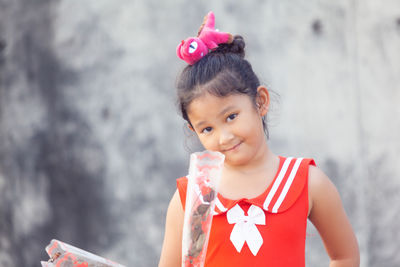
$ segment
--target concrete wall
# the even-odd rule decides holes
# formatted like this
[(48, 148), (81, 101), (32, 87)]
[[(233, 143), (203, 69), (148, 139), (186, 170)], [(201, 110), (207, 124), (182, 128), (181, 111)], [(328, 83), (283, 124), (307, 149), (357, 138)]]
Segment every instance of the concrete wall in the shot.
[[(313, 157), (337, 186), (360, 243), (363, 267), (378, 266), (392, 267), (400, 265), (398, 250), (400, 242), (400, 166), (397, 161), (400, 156), (400, 28), (400, 4), (397, 0), (309, 1), (190, 1), (169, 0), (165, 1), (45, 0), (0, 0), (0, 267), (39, 266), (39, 261), (47, 258), (44, 248), (53, 237), (121, 262), (128, 266), (156, 266), (160, 252), (167, 204), (175, 189), (175, 179), (187, 173), (189, 153), (199, 148), (195, 138), (188, 136), (175, 106), (175, 77), (185, 65), (175, 56), (175, 47), (181, 39), (195, 35), (204, 15), (211, 9), (216, 13), (217, 28), (245, 36), (248, 57), (262, 81), (278, 94), (269, 120), (270, 145), (277, 154)], [(327, 266), (328, 259), (315, 229), (310, 224), (307, 242), (307, 266)]]

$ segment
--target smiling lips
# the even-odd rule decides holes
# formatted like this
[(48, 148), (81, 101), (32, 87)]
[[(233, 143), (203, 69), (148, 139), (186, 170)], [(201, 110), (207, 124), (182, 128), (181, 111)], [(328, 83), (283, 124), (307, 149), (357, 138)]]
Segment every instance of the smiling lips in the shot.
[(234, 150), (242, 144), (242, 142), (239, 142), (239, 143), (232, 147), (228, 149), (222, 150), (222, 152), (228, 152)]

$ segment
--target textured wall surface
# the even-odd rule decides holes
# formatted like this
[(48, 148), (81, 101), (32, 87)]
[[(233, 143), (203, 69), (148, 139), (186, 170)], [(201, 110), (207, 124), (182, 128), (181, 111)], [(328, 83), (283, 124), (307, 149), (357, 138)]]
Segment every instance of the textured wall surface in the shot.
[[(135, 1), (77, 0), (0, 0), (0, 267), (39, 266), (39, 261), (47, 258), (44, 248), (53, 237), (132, 266), (157, 266), (163, 236), (166, 208), (175, 188), (175, 179), (187, 173), (189, 153), (199, 148), (196, 140), (184, 131), (184, 125), (175, 106), (175, 77), (185, 64), (175, 56), (175, 47), (180, 40), (195, 34), (204, 15), (211, 9), (216, 13), (217, 28), (243, 35), (247, 43), (247, 56), (261, 80), (279, 94), (269, 119), (270, 145), (277, 154), (313, 157), (337, 186), (359, 241), (363, 267), (379, 266), (392, 267), (399, 266), (400, 222), (400, 140), (400, 4), (399, 0), (308, 1), (219, 1), (139, 0)], [(316, 230), (309, 224), (306, 255), (308, 266), (327, 266), (328, 259)]]

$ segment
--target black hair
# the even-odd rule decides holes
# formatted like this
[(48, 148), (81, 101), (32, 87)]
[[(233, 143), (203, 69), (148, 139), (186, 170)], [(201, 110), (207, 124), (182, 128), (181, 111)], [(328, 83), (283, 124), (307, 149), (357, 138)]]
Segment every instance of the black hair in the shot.
[[(235, 35), (231, 44), (221, 44), (214, 50), (209, 53), (194, 64), (186, 66), (178, 78), (177, 83), (177, 88), (178, 102), (182, 117), (191, 125), (187, 112), (187, 108), (192, 101), (199, 96), (207, 92), (217, 96), (223, 97), (235, 94), (244, 94), (248, 95), (256, 107), (257, 89), (260, 85), (259, 79), (254, 72), (250, 64), (245, 58), (245, 43), (242, 36)], [(266, 132), (268, 138), (268, 130), (264, 117), (262, 121), (265, 133)]]

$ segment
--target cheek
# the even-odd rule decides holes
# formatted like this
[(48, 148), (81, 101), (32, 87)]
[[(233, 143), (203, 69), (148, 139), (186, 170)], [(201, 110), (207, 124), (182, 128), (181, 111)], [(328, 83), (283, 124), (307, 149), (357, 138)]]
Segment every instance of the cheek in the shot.
[(243, 136), (251, 139), (255, 138), (257, 139), (264, 135), (263, 132), (262, 120), (260, 117), (256, 116), (253, 116), (246, 118), (245, 123), (241, 125), (240, 130)]

